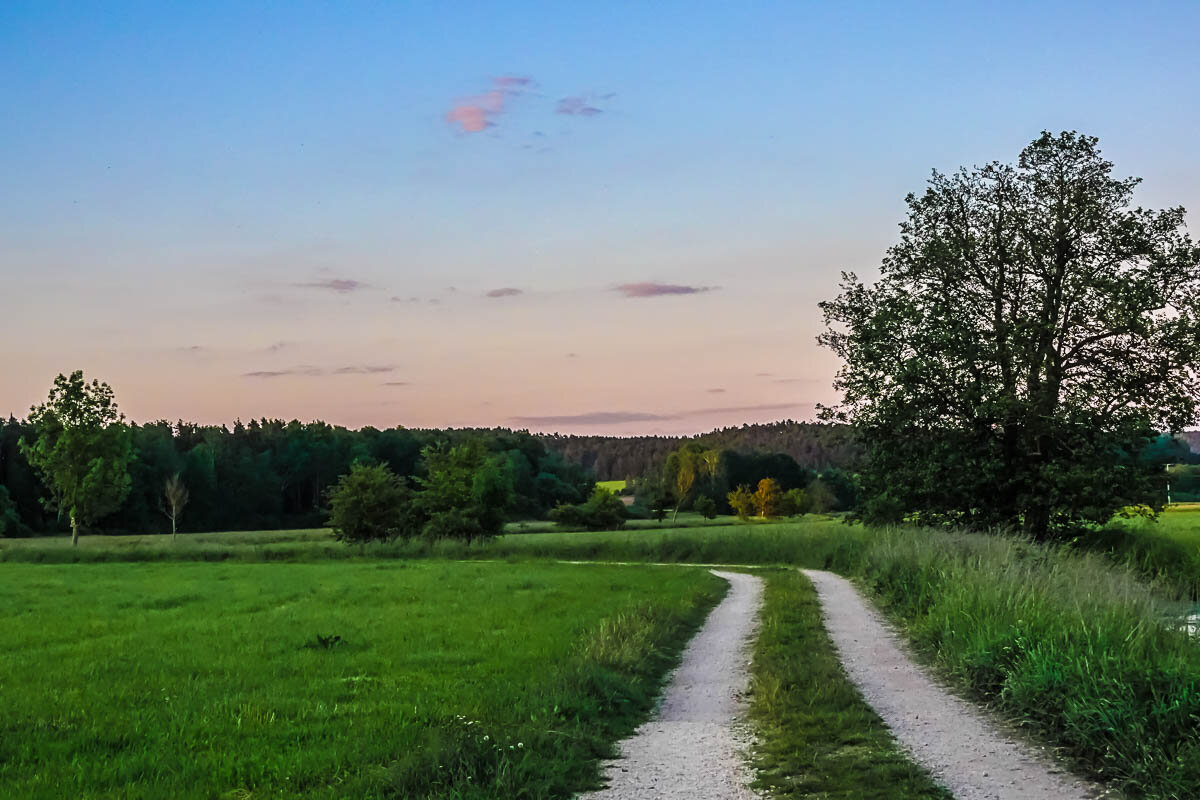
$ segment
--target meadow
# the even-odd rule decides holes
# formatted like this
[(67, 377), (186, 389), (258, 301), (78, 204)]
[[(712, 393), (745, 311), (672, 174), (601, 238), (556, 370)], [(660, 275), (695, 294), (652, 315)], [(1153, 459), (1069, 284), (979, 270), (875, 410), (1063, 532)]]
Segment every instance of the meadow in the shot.
[[(1194, 531), (1200, 512), (1179, 508), (1158, 521), (1117, 522), (1086, 543), (1042, 545), (1007, 536), (916, 528), (870, 529), (815, 515), (775, 525), (741, 524), (585, 533), (511, 533), (482, 544), (410, 542), (351, 547), (332, 541), (327, 531), (211, 534), (179, 537), (88, 537), (76, 552), (55, 540), (0, 541), (0, 557), (9, 562), (44, 561), (47, 565), (5, 564), (3, 570), (63, 570), (64, 581), (76, 569), (152, 570), (303, 569), (360, 574), (360, 570), (451, 570), (442, 559), (464, 559), (458, 566), (535, 571), (544, 569), (631, 570), (630, 574), (672, 575), (671, 568), (653, 574), (636, 567), (549, 565), (547, 560), (796, 566), (831, 570), (853, 578), (906, 634), (917, 655), (960, 691), (999, 712), (1028, 735), (1135, 799), (1200, 797), (1200, 740), (1194, 726), (1200, 715), (1200, 647), (1182, 626), (1190, 606), (1181, 579), (1189, 576), (1187, 564), (1176, 557), (1169, 573), (1155, 572), (1134, 557), (1163, 542), (1195, 559)], [(870, 710), (855, 704), (825, 641), (810, 586), (793, 572), (770, 573), (763, 632), (756, 652), (754, 714), (764, 735), (757, 755), (762, 782), (780, 796), (854, 797), (853, 786), (905, 784), (904, 797), (938, 797), (938, 790), (895, 753)], [(55, 561), (226, 561), (221, 564), (94, 564), (50, 566)], [(289, 637), (293, 644), (321, 631), (309, 621)], [(1122, 542), (1123, 552), (1106, 546), (1106, 540)], [(440, 731), (431, 716), (423, 724)]]
[(725, 588), (723, 582), (703, 571), (668, 568), (366, 560), (301, 564), (204, 563), (43, 565), (4, 564), (0, 595), (7, 622), (0, 630), (0, 796), (29, 798), (486, 797), (564, 797), (596, 783), (596, 761), (647, 712), (664, 671)]

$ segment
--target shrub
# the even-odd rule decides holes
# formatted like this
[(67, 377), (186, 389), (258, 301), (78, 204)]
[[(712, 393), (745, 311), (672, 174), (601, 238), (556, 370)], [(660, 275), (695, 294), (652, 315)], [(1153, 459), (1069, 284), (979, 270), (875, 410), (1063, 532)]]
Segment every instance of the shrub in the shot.
[(779, 514), (789, 517), (803, 515), (809, 512), (811, 506), (811, 502), (807, 494), (803, 489), (794, 488), (787, 491), (784, 495), (779, 508)]
[(470, 542), (476, 539), (484, 538), (495, 534), (486, 528), (477, 509), (469, 507), (445, 510), (432, 515), (422, 528), (422, 536), (427, 539), (436, 540), (456, 540)]
[(415, 529), (410, 493), (404, 482), (383, 465), (367, 465), (356, 462), (329, 492), (330, 511), (329, 520), (337, 539), (351, 543), (363, 543), (371, 541), (389, 541), (414, 535)]
[(602, 487), (596, 487), (587, 501), (580, 505), (560, 505), (549, 513), (549, 518), (563, 528), (583, 528), (589, 530), (615, 530), (624, 526), (626, 515), (624, 503), (615, 495)]
[(699, 513), (706, 519), (714, 519), (717, 515), (717, 506), (715, 501), (711, 498), (705, 495), (700, 495), (693, 504), (693, 509)]

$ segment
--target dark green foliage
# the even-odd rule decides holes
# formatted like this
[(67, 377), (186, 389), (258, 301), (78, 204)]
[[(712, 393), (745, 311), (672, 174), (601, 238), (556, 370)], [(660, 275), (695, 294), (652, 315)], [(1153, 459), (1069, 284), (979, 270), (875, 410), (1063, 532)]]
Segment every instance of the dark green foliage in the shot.
[(699, 513), (706, 519), (714, 519), (718, 513), (718, 508), (716, 502), (710, 497), (706, 495), (702, 495), (697, 498), (693, 504), (693, 509)]
[[(822, 470), (834, 467), (849, 467), (854, 463), (857, 451), (847, 426), (787, 421), (766, 424), (750, 424), (720, 429), (694, 437), (644, 436), (636, 437), (553, 435), (540, 437), (547, 447), (593, 472), (601, 480), (612, 480), (660, 473), (669, 454), (688, 442), (697, 442), (705, 449), (729, 450), (748, 453), (784, 453), (808, 470)], [(769, 472), (755, 475), (735, 475), (729, 489), (741, 482), (753, 485)], [(780, 481), (791, 488), (784, 473), (775, 470)]]
[[(328, 488), (356, 462), (386, 464), (396, 475), (423, 477), (422, 448), (440, 443), (452, 446), (478, 438), (490, 454), (504, 458), (513, 480), (513, 497), (507, 511), (510, 515), (537, 518), (558, 504), (583, 502), (594, 482), (584, 468), (567, 462), (529, 433), (503, 430), (379, 430), (368, 427), (355, 432), (320, 422), (306, 423), (262, 419), (227, 427), (161, 422), (127, 426), (136, 458), (129, 466), (130, 492), (118, 509), (95, 522), (99, 532), (155, 532), (171, 529), (160, 508), (165, 479), (178, 472), (190, 495), (186, 514), (180, 518), (180, 531), (253, 530), (316, 526), (323, 522)], [(47, 514), (41, 502), (50, 497), (19, 448), (20, 438), (33, 439), (33, 425), (11, 418), (0, 426), (0, 484), (8, 489), (22, 522), (37, 533), (61, 530), (54, 514)]]
[(316, 634), (314, 639), (306, 642), (305, 647), (315, 649), (329, 650), (345, 642), (340, 635), (332, 634), (326, 635)]
[(625, 504), (614, 494), (601, 487), (596, 487), (586, 503), (578, 505), (562, 505), (552, 510), (548, 517), (562, 528), (590, 530), (617, 530), (624, 526), (626, 518)]
[(798, 489), (794, 488), (788, 490), (784, 495), (781, 502), (779, 512), (783, 516), (801, 516), (811, 511), (812, 503), (807, 493), (804, 489)]
[(16, 506), (12, 501), (6, 488), (0, 484), (0, 536), (17, 536), (28, 535), (28, 529), (24, 526), (19, 517)]
[(829, 328), (820, 339), (846, 362), (835, 381), (845, 400), (827, 418), (852, 424), (864, 455), (862, 474), (868, 496), (888, 491), (899, 504), (933, 522), (1019, 528), (1038, 540), (1107, 522), (1117, 508), (1136, 503), (1161, 504), (1158, 465), (1136, 456), (1161, 430), (1176, 431), (1195, 422), (1200, 389), (1200, 251), (1185, 232), (1182, 208), (1152, 211), (1131, 207), (1136, 179), (1115, 179), (1112, 164), (1101, 157), (1096, 139), (1072, 133), (1044, 134), (1023, 150), (1016, 165), (996, 163), (947, 175), (935, 173), (925, 194), (908, 196), (909, 215), (882, 265), (880, 281), (869, 287), (846, 274), (841, 296), (822, 305)]
[(412, 503), (411, 493), (404, 482), (383, 465), (354, 464), (348, 474), (343, 476), (329, 492), (330, 513), (329, 522), (337, 539), (350, 543), (359, 543), (412, 537), (419, 531)]
[(471, 439), (457, 445), (428, 446), (421, 451), (426, 475), (416, 478), (421, 490), (414, 497), (414, 508), (426, 520), (422, 533), (426, 538), (472, 540), (496, 535), (501, 529), (514, 496), (511, 460), (506, 455), (490, 454), (481, 439)]
[(900, 752), (885, 725), (846, 678), (835, 650), (824, 630), (820, 603), (809, 581), (795, 572), (768, 572), (760, 632), (754, 648), (750, 713), (758, 732), (758, 744), (754, 752), (758, 786), (771, 792), (772, 797), (820, 798), (854, 800), (950, 800), (950, 795)]

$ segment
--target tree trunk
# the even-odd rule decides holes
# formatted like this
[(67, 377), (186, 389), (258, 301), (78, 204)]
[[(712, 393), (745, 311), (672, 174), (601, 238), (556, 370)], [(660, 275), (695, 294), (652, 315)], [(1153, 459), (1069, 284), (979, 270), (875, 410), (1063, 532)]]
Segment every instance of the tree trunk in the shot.
[(171, 519), (172, 525), (172, 540), (174, 544), (176, 537), (176, 517), (172, 515)]
[(70, 517), (70, 521), (72, 532), (72, 546), (77, 548), (79, 535), (78, 532), (78, 526), (75, 514), (72, 510)]

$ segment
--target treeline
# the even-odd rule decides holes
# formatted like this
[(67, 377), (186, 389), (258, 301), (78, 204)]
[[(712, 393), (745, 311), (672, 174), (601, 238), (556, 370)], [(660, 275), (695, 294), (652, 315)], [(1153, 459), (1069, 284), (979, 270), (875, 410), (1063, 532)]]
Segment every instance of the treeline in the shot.
[(695, 436), (641, 436), (631, 437), (566, 435), (554, 434), (541, 437), (548, 447), (560, 453), (568, 460), (592, 471), (598, 480), (617, 480), (648, 475), (661, 470), (668, 456), (688, 442), (695, 442), (707, 449), (723, 449), (747, 453), (762, 452), (787, 454), (800, 466), (818, 472), (833, 468), (845, 469), (853, 466), (857, 453), (847, 426), (786, 420), (767, 424), (752, 424), (723, 428)]
[[(588, 496), (595, 480), (581, 465), (570, 462), (532, 434), (501, 429), (416, 430), (403, 428), (351, 430), (321, 422), (305, 423), (263, 419), (226, 426), (203, 426), (181, 421), (128, 425), (135, 457), (129, 469), (133, 487), (117, 511), (98, 520), (93, 530), (106, 533), (170, 531), (170, 523), (162, 509), (165, 482), (177, 473), (187, 488), (189, 500), (179, 520), (179, 531), (250, 530), (316, 526), (325, 523), (326, 492), (354, 463), (385, 464), (395, 475), (425, 478), (424, 447), (454, 446), (478, 440), (490, 455), (503, 455), (514, 486), (508, 512), (515, 517), (540, 517), (560, 503), (578, 503)], [(36, 437), (32, 424), (11, 417), (0, 426), (0, 518), (7, 536), (65, 531), (66, 523), (44, 507), (48, 491), (19, 448), (19, 441)]]

